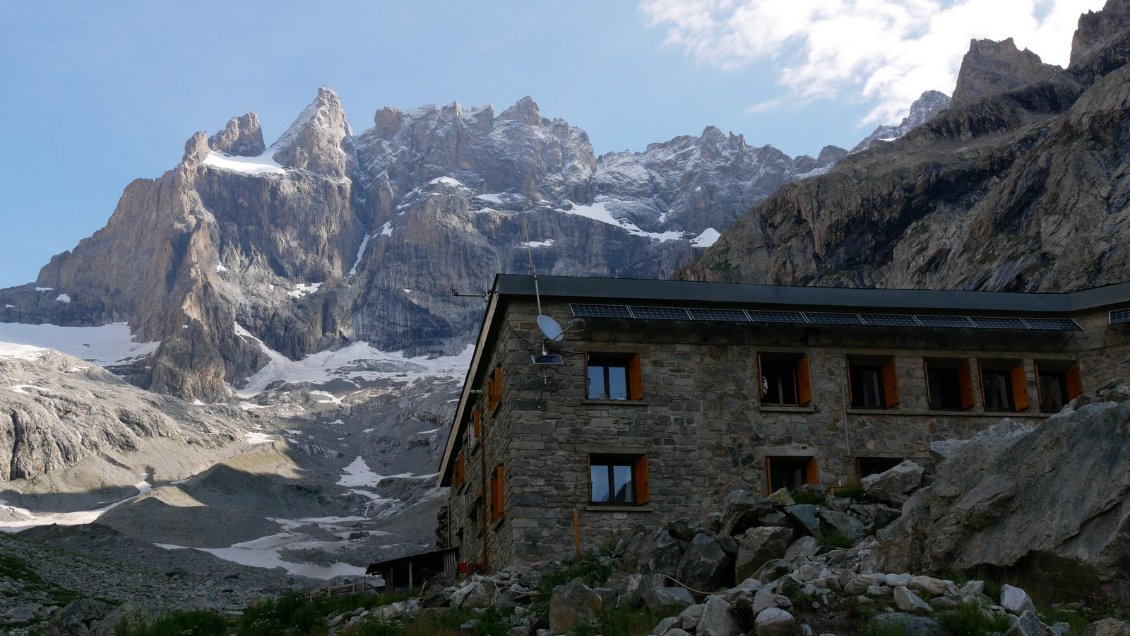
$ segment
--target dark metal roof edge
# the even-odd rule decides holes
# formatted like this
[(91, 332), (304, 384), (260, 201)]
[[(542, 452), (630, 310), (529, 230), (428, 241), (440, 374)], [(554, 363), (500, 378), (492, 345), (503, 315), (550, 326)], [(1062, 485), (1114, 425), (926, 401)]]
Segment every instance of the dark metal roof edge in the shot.
[[(538, 276), (538, 291), (544, 296), (551, 297), (716, 303), (805, 307), (830, 307), (943, 311), (960, 310), (1047, 313), (1069, 313), (1130, 302), (1130, 282), (1066, 293), (1037, 293), (946, 290), (781, 286), (665, 280), (582, 277)], [(532, 296), (535, 292), (533, 275), (499, 274), (494, 288), (501, 295)]]

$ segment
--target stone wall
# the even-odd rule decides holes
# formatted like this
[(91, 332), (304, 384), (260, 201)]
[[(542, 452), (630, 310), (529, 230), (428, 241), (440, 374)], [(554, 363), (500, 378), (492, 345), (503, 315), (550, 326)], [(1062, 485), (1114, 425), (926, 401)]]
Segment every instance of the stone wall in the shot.
[[(1079, 363), (1085, 391), (1130, 374), (1130, 349), (1124, 327), (1107, 327), (1105, 313), (1080, 320), (1088, 333), (918, 330), (740, 325), (647, 321), (589, 320), (584, 330), (570, 330), (560, 350), (565, 360), (562, 366), (534, 366), (529, 354), (540, 351), (534, 302), (509, 304), (487, 371), (499, 362), (503, 367), (505, 388), (500, 408), (484, 418), (485, 442), (467, 453), (467, 484), (452, 496), (452, 537), (463, 526), (463, 560), (481, 561), (481, 516), (466, 516), (481, 485), (480, 458), (485, 445), (487, 474), (500, 462), (506, 469), (506, 518), (488, 525), (490, 565), (570, 556), (574, 549), (574, 515), (578, 516), (582, 547), (589, 550), (610, 542), (635, 523), (657, 525), (676, 516), (693, 517), (723, 508), (726, 495), (735, 488), (767, 492), (766, 457), (814, 457), (820, 483), (838, 486), (856, 481), (856, 458), (912, 459), (928, 463), (930, 441), (968, 437), (1005, 417), (1035, 423), (1047, 416), (1039, 412), (1035, 362)], [(598, 455), (647, 455), (650, 503), (638, 507), (590, 504), (589, 458)], [(757, 353), (802, 353), (808, 356), (813, 401), (804, 407), (761, 405)], [(601, 401), (586, 399), (586, 353), (640, 354), (644, 391), (643, 400)], [(853, 409), (848, 402), (848, 356), (895, 357), (899, 404), (891, 409)], [(969, 365), (974, 387), (974, 407), (966, 411), (929, 410), (923, 358), (957, 359)], [(1018, 414), (984, 410), (978, 361), (1021, 361), (1025, 369), (1030, 406)], [(543, 311), (565, 325), (571, 318), (567, 304), (543, 300)]]

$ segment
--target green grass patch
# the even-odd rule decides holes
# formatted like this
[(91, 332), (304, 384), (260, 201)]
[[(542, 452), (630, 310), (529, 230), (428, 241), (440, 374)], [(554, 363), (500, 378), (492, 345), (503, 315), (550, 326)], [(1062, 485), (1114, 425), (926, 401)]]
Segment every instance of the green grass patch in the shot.
[(945, 634), (952, 636), (980, 636), (992, 633), (1004, 633), (1010, 626), (1007, 616), (993, 614), (979, 602), (966, 602), (952, 609), (940, 612), (936, 615), (936, 620)]
[(682, 608), (672, 608), (666, 611), (652, 612), (645, 609), (636, 610), (624, 607), (611, 608), (607, 607), (592, 621), (578, 626), (572, 630), (575, 636), (646, 636), (651, 634), (657, 624), (666, 617), (677, 614)]
[(29, 590), (45, 592), (56, 604), (64, 605), (83, 596), (82, 594), (59, 586), (44, 580), (28, 563), (14, 556), (8, 555), (0, 555), (0, 575), (21, 582)]
[(864, 636), (907, 636), (909, 632), (908, 626), (904, 623), (900, 622), (876, 621), (872, 620), (863, 633)]
[(607, 581), (613, 570), (611, 564), (601, 563), (610, 555), (611, 549), (585, 552), (580, 559), (549, 570), (543, 573), (541, 582), (530, 609), (536, 614), (545, 614), (548, 610), (549, 602), (554, 588), (565, 584), (574, 579), (579, 579), (589, 587), (596, 587), (602, 585)]
[(221, 636), (229, 632), (231, 626), (228, 620), (216, 613), (205, 611), (185, 611), (166, 614), (149, 625), (138, 627), (132, 627), (123, 622), (118, 624), (115, 630), (115, 636)]
[(823, 504), (826, 498), (824, 493), (798, 489), (790, 492), (790, 496), (796, 504)]
[(815, 535), (818, 544), (822, 546), (834, 548), (849, 548), (854, 544), (850, 538), (836, 530), (821, 531)]

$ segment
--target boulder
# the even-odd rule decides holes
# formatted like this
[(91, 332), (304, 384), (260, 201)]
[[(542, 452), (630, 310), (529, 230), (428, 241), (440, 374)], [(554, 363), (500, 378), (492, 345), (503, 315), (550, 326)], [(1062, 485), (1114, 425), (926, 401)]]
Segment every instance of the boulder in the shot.
[(695, 604), (693, 596), (684, 587), (660, 586), (649, 589), (643, 596), (646, 607), (653, 612), (658, 612), (665, 610), (685, 608)]
[(795, 628), (795, 619), (788, 611), (774, 607), (763, 610), (756, 616), (754, 631), (757, 636), (793, 636)]
[(905, 586), (900, 585), (894, 588), (893, 594), (895, 603), (899, 610), (904, 612), (923, 613), (932, 613), (933, 609), (930, 605)]
[(738, 536), (738, 549), (735, 561), (735, 580), (741, 581), (750, 577), (768, 561), (784, 557), (789, 548), (789, 542), (792, 537), (792, 530), (784, 527), (755, 527), (747, 530)]
[(1034, 612), (1036, 609), (1033, 602), (1029, 596), (1023, 589), (1006, 584), (1001, 587), (1000, 605), (1007, 611), (1016, 615), (1020, 615), (1028, 611)]
[(785, 559), (790, 560), (798, 558), (807, 558), (816, 555), (819, 551), (821, 546), (815, 537), (809, 536), (803, 536), (791, 544), (786, 551), (784, 555)]
[(867, 476), (862, 479), (862, 486), (867, 497), (879, 501), (901, 505), (906, 499), (908, 494), (921, 485), (924, 469), (910, 460), (906, 460), (882, 473)]
[(900, 633), (906, 636), (941, 636), (943, 632), (937, 622), (929, 618), (900, 612), (891, 612), (874, 616), (873, 623), (885, 626), (892, 631), (896, 629), (901, 630), (893, 633)]
[(1027, 610), (1022, 613), (1017, 621), (1013, 623), (1009, 629), (1005, 632), (1005, 636), (1053, 636), (1053, 632), (1049, 627), (1042, 623), (1034, 611)]
[(693, 539), (678, 564), (676, 578), (681, 583), (691, 588), (706, 591), (711, 591), (733, 583), (732, 560), (713, 537), (705, 534), (698, 534)]
[(695, 633), (699, 636), (737, 636), (741, 631), (731, 611), (731, 605), (720, 597), (712, 596), (707, 598), (704, 604), (702, 615), (699, 619)]
[(820, 517), (832, 531), (842, 536), (852, 543), (856, 542), (866, 533), (868, 528), (866, 524), (849, 513), (822, 508), (817, 512)]
[(722, 536), (736, 536), (755, 526), (760, 525), (761, 518), (774, 512), (773, 504), (768, 498), (737, 490), (728, 498), (727, 506), (722, 518)]
[(1120, 620), (1110, 618), (1098, 621), (1089, 624), (1085, 632), (1085, 636), (1130, 636), (1130, 624)]
[(580, 623), (594, 618), (603, 608), (603, 601), (599, 595), (577, 578), (567, 583), (554, 589), (551, 596), (549, 608), (549, 629), (556, 633), (570, 631)]
[(620, 554), (621, 567), (628, 571), (636, 571), (644, 573), (658, 573), (670, 576), (675, 576), (679, 562), (683, 555), (683, 545), (665, 527), (657, 530), (637, 530), (621, 541), (616, 551)]
[(991, 427), (970, 440), (954, 456), (938, 465), (931, 487), (916, 491), (904, 507), (902, 517), (884, 531), (878, 557), (880, 568), (897, 571), (972, 570), (984, 565), (1007, 573), (1011, 568), (1033, 585), (1051, 592), (1084, 594), (1103, 591), (1117, 604), (1130, 605), (1130, 578), (1126, 577), (1124, 564), (1130, 560), (1130, 544), (1123, 539), (1130, 524), (1130, 444), (1110, 442), (1125, 439), (1130, 407), (1130, 401), (1089, 403), (1073, 411), (1067, 409), (1032, 428), (1006, 423)]
[(788, 517), (800, 525), (810, 534), (815, 535), (819, 533), (820, 529), (820, 521), (817, 516), (818, 507), (812, 504), (799, 504), (785, 507), (785, 512)]
[(451, 595), (451, 606), (461, 609), (468, 609), (485, 608), (494, 604), (497, 599), (499, 593), (496, 583), (488, 577), (476, 575)]

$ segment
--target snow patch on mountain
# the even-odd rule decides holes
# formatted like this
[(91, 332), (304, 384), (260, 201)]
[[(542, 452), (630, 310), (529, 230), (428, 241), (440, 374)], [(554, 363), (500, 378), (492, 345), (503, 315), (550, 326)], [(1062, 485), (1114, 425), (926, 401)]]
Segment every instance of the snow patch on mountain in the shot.
[(77, 327), (46, 324), (0, 323), (0, 357), (19, 357), (32, 355), (32, 348), (53, 349), (102, 366), (122, 364), (150, 355), (156, 351), (161, 342), (136, 342), (127, 323), (122, 322), (93, 327)]
[(295, 361), (271, 349), (236, 322), (235, 331), (237, 335), (253, 340), (268, 357), (269, 363), (248, 379), (244, 386), (235, 392), (241, 398), (252, 397), (266, 390), (268, 386), (277, 383), (297, 384), (302, 383), (320, 384), (336, 379), (359, 378), (365, 380), (385, 379), (405, 383), (411, 383), (426, 377), (463, 378), (473, 355), (473, 345), (469, 345), (460, 353), (454, 356), (428, 357), (406, 357), (403, 352), (385, 352), (371, 346), (366, 342), (357, 342), (341, 349), (321, 351)]
[(234, 156), (212, 150), (203, 160), (203, 164), (215, 168), (255, 175), (274, 174), (284, 174), (287, 170), (267, 154), (252, 157)]

